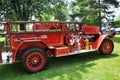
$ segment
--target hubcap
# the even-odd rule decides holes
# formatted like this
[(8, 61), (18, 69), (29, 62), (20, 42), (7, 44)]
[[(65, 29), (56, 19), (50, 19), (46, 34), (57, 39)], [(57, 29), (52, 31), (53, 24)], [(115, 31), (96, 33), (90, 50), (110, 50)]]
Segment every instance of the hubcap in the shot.
[(34, 60), (34, 63), (38, 62), (36, 61), (38, 60)]
[(107, 41), (106, 40), (103, 44), (102, 48), (104, 53), (106, 53), (106, 54), (110, 52), (111, 52), (112, 48), (112, 46), (111, 42)]

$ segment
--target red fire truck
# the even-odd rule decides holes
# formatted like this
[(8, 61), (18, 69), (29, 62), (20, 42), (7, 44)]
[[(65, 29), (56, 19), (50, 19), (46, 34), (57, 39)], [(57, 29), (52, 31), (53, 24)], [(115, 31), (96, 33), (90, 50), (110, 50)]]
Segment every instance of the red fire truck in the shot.
[[(109, 55), (107, 54), (111, 54), (114, 48), (114, 45), (112, 40), (110, 39), (108, 34), (101, 34), (100, 29), (98, 26), (89, 26), (79, 22), (70, 22), (52, 21), (48, 22), (32, 21), (5, 21), (7, 22), (2, 22), (0, 23), (5, 25), (6, 35), (5, 45), (8, 47), (9, 47), (10, 51), (8, 55), (6, 55), (6, 62), (10, 62), (13, 63), (18, 60), (20, 60), (22, 64), (23, 67), (26, 71), (31, 73), (40, 71), (44, 68), (45, 68), (48, 61), (48, 57), (52, 56), (57, 57), (72, 55), (77, 54), (85, 53), (89, 52), (98, 51), (102, 54)], [(4, 53), (1, 52), (0, 58), (1, 62), (5, 61), (3, 59), (3, 57)], [(24, 27), (23, 31), (19, 28)]]

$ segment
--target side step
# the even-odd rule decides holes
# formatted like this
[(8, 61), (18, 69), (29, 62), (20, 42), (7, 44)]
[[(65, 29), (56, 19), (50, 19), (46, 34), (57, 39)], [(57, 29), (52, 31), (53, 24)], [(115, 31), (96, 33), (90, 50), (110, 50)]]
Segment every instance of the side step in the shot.
[(94, 49), (92, 50), (86, 50), (74, 51), (67, 54), (59, 55), (55, 57), (57, 57), (66, 56), (78, 54), (90, 52), (96, 51), (98, 51)]

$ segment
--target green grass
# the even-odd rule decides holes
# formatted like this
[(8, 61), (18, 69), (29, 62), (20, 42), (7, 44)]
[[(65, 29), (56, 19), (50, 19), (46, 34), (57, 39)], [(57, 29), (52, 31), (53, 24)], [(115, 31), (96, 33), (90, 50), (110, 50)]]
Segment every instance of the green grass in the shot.
[(120, 44), (120, 35), (118, 35), (113, 38), (113, 39), (115, 46), (113, 53), (110, 55), (101, 55), (97, 52), (83, 54), (70, 56), (64, 57), (55, 58), (51, 58), (49, 59), (49, 63), (46, 69), (40, 72), (31, 74), (26, 74), (28, 73), (24, 72), (20, 64), (20, 62), (17, 62), (13, 64), (1, 65), (0, 66), (0, 80), (120, 80), (120, 48), (119, 50)]

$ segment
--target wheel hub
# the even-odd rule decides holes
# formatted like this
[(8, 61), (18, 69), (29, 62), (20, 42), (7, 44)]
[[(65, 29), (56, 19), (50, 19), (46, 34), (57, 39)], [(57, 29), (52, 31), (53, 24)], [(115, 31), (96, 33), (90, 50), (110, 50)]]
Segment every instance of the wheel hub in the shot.
[(37, 60), (34, 60), (34, 63), (37, 63)]
[(105, 45), (105, 49), (106, 51), (110, 49), (110, 45), (108, 43)]
[(45, 65), (46, 61), (47, 58), (45, 57), (42, 50), (38, 48), (34, 48), (30, 49), (24, 53), (24, 57), (22, 57), (23, 61), (22, 59), (23, 67), (25, 67), (25, 69), (29, 72), (37, 72), (43, 69)]
[(101, 52), (104, 54), (110, 54), (111, 53), (113, 49), (113, 45), (112, 42), (106, 39), (103, 43), (102, 45)]
[(110, 49), (110, 46), (107, 46), (107, 49)]

